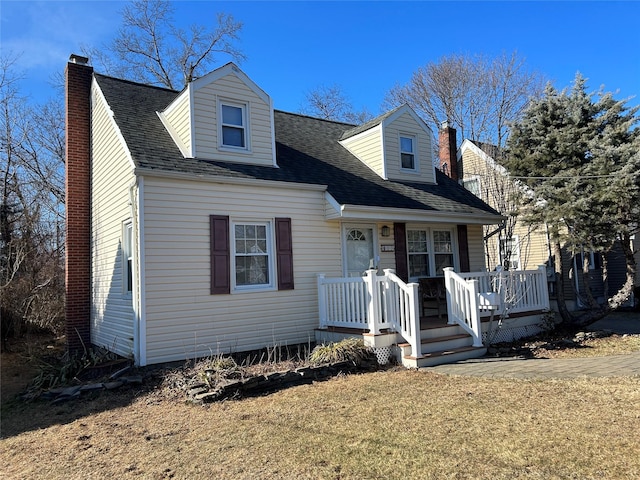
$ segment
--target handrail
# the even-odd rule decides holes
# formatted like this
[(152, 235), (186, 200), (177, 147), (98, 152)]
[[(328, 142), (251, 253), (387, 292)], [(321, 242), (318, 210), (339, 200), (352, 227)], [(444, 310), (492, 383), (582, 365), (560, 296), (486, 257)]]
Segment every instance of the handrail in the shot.
[(483, 346), (482, 342), (478, 300), (479, 300), (479, 282), (476, 278), (468, 280), (453, 271), (453, 268), (449, 267), (444, 269), (445, 279), (445, 285), (447, 292), (448, 323), (459, 325), (472, 336), (474, 348)]
[(378, 276), (376, 270), (367, 270), (365, 277), (326, 278), (324, 274), (317, 274), (320, 329), (332, 326), (365, 329), (376, 336), (384, 329), (396, 330), (411, 346), (411, 355), (417, 358), (422, 356), (420, 348), (420, 317), (418, 283), (405, 283), (390, 269), (386, 269), (384, 275)]

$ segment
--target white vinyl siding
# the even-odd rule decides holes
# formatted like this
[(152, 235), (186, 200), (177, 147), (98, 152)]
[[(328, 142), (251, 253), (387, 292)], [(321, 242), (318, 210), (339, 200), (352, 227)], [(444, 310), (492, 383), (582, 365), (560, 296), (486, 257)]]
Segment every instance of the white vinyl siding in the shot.
[(362, 162), (382, 178), (385, 178), (385, 174), (383, 160), (383, 153), (381, 127), (378, 126), (340, 142), (346, 148)]
[[(193, 96), (195, 144), (195, 151), (198, 158), (273, 166), (273, 134), (271, 110), (270, 105), (266, 102), (236, 76), (229, 74), (209, 84), (194, 90)], [(236, 149), (220, 148), (222, 141), (219, 137), (220, 131), (218, 127), (220, 123), (218, 104), (229, 102), (246, 106), (247, 120), (246, 142), (251, 148), (249, 155), (246, 150)]]
[(188, 90), (182, 93), (161, 115), (169, 129), (169, 132), (181, 151), (188, 156), (192, 156), (192, 151), (190, 109)]
[[(342, 276), (340, 224), (324, 221), (324, 192), (277, 187), (245, 186), (145, 177), (146, 320), (147, 362), (154, 363), (183, 359), (189, 357), (256, 349), (271, 345), (288, 345), (308, 342), (318, 324), (317, 273), (324, 273), (328, 276)], [(231, 220), (260, 219), (271, 221), (277, 217), (291, 217), (295, 290), (272, 290), (214, 295), (210, 294), (210, 239), (209, 216), (213, 215), (229, 215)]]
[(127, 290), (125, 271), (122, 267), (126, 260), (125, 256), (123, 222), (131, 218), (131, 209), (129, 203), (129, 186), (134, 179), (130, 162), (125, 152), (121, 139), (114, 127), (113, 120), (100, 95), (94, 90), (92, 94), (92, 124), (93, 136), (92, 153), (92, 212), (91, 259), (92, 277), (91, 290), (92, 300), (91, 323), (91, 340), (94, 345), (105, 346), (123, 356), (130, 356), (133, 352), (134, 320), (131, 295)]
[[(387, 177), (394, 180), (400, 180), (417, 181), (431, 183), (435, 183), (432, 161), (432, 138), (415, 120), (409, 113), (404, 113), (386, 126), (384, 130), (384, 142)], [(414, 139), (415, 169), (411, 170), (402, 168), (400, 154), (401, 150), (400, 137), (410, 137)]]

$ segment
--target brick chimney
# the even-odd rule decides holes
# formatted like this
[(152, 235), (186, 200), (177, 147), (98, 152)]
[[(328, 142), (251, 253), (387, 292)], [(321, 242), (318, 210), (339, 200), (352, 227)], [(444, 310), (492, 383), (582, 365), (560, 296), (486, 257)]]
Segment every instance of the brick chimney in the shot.
[(448, 176), (454, 180), (458, 181), (459, 175), (457, 157), (457, 148), (456, 131), (454, 128), (450, 127), (447, 121), (446, 121), (441, 124), (439, 131), (439, 169)]
[(91, 143), (90, 92), (93, 70), (88, 64), (88, 58), (71, 54), (66, 70), (66, 173), (65, 180), (66, 202), (66, 282), (65, 307), (67, 348), (70, 353), (82, 352), (90, 343), (90, 277), (91, 265), (90, 248), (91, 220), (90, 216), (91, 186)]

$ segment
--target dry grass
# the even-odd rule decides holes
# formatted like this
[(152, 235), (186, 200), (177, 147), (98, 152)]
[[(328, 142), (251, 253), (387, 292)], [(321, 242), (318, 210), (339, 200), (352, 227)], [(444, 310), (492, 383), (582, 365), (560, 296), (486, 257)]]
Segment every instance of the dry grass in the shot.
[(526, 344), (531, 350), (535, 358), (568, 358), (591, 357), (628, 354), (640, 350), (640, 335), (614, 335), (608, 337), (587, 339), (580, 343), (579, 347), (556, 348), (544, 348), (548, 342), (543, 341), (533, 342), (527, 342)]
[(106, 478), (329, 479), (472, 478), (476, 479), (526, 478), (626, 479), (640, 477), (640, 379), (618, 378), (553, 381), (527, 381), (453, 377), (415, 371), (397, 370), (337, 378), (326, 382), (292, 388), (268, 396), (196, 407), (169, 399), (160, 392), (103, 394), (94, 399), (54, 406), (45, 404), (17, 405), (3, 411), (0, 450), (4, 478), (34, 478), (97, 479)]

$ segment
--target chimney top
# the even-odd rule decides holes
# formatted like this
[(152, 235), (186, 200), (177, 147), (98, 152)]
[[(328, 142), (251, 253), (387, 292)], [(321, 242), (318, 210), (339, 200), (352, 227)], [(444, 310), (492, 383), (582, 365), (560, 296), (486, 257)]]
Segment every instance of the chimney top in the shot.
[(69, 58), (69, 62), (72, 63), (83, 65), (87, 65), (90, 58), (75, 54), (71, 54)]
[(448, 120), (444, 120), (446, 121), (442, 121), (440, 126), (443, 130), (448, 128), (449, 127), (449, 123)]

